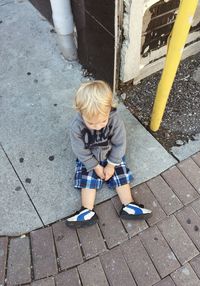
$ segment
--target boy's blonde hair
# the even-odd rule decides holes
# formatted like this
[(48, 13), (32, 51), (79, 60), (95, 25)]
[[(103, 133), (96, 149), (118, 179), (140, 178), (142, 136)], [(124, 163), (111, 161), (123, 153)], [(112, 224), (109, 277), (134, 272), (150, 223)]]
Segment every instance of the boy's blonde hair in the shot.
[(108, 84), (106, 82), (99, 80), (94, 80), (96, 81), (92, 81), (81, 84), (81, 85), (76, 94), (75, 99), (75, 107), (77, 111), (78, 111), (88, 119), (90, 119), (101, 114), (107, 116), (110, 111), (111, 107), (116, 107), (116, 102), (114, 99), (112, 91)]

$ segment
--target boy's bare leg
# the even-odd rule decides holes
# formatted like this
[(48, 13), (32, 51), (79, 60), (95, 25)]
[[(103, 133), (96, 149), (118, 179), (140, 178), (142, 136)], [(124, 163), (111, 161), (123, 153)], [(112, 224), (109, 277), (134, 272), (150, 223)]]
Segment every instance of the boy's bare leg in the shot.
[(131, 193), (130, 186), (129, 184), (125, 184), (127, 185), (123, 185), (116, 188), (116, 191), (122, 204), (126, 205), (129, 204), (129, 203), (134, 201), (134, 200)]
[(84, 188), (86, 189), (82, 189), (81, 193), (82, 205), (84, 207), (90, 210), (92, 210), (94, 208), (94, 204), (96, 196), (96, 189), (88, 189)]

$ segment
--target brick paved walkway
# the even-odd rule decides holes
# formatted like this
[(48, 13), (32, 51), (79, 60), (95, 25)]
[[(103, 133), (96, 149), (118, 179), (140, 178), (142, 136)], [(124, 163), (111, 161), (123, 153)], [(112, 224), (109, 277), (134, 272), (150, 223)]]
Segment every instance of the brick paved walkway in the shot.
[(149, 208), (153, 209), (153, 217), (146, 221), (135, 222), (120, 220), (117, 214), (120, 208), (119, 199), (115, 197), (96, 206), (96, 210), (100, 219), (99, 224), (86, 228), (81, 228), (76, 231), (66, 227), (63, 221), (59, 221), (48, 227), (33, 231), (29, 234), (14, 238), (0, 237), (0, 285), (65, 286), (81, 285), (86, 286), (101, 286), (105, 285), (124, 286), (128, 285), (149, 286), (153, 285), (160, 286), (200, 286), (200, 156), (200, 152), (147, 182), (134, 188), (133, 193), (138, 202), (143, 202)]

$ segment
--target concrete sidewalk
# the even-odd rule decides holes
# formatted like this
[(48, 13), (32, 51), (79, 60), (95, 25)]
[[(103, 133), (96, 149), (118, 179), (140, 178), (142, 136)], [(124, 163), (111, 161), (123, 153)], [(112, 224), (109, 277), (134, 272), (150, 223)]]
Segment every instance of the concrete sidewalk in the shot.
[(200, 241), (199, 237), (200, 225), (200, 152), (145, 183), (133, 188), (133, 193), (138, 202), (144, 202), (147, 207), (153, 209), (153, 216), (146, 221), (127, 221), (119, 219), (118, 213), (121, 206), (117, 196), (96, 206), (96, 210), (99, 217), (99, 223), (89, 227), (75, 230), (66, 227), (63, 221), (59, 221), (45, 228), (38, 229), (20, 237), (10, 238), (5, 236), (0, 238), (0, 285), (4, 285), (4, 281), (9, 285), (54, 286), (104, 286), (109, 285), (122, 286), (200, 286)]
[[(49, 224), (67, 216), (80, 207), (80, 194), (73, 187), (73, 181), (75, 158), (71, 150), (68, 132), (70, 121), (74, 115), (73, 104), (73, 98), (75, 91), (82, 81), (88, 80), (83, 77), (80, 65), (76, 63), (67, 63), (61, 56), (56, 43), (56, 34), (51, 32), (52, 28), (50, 25), (28, 1), (3, 0), (0, 4), (0, 17), (1, 21), (0, 28), (1, 39), (0, 54), (1, 59), (0, 72), (1, 85), (0, 108), (0, 162), (1, 166), (0, 175), (1, 202), (0, 215), (0, 235), (18, 235)], [(127, 128), (128, 144), (127, 157), (129, 165), (135, 176), (134, 184), (136, 185), (156, 176), (177, 162), (147, 131), (126, 109), (122, 104), (119, 108)], [(112, 197), (116, 194), (104, 188), (97, 194), (97, 203)]]

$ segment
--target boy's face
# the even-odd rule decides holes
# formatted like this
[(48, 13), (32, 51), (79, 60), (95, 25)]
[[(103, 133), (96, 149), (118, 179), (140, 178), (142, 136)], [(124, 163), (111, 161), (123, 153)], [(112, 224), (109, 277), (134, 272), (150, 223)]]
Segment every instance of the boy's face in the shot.
[(107, 116), (100, 114), (97, 116), (96, 116), (93, 118), (88, 119), (83, 116), (82, 115), (84, 122), (89, 129), (96, 130), (100, 130), (106, 126), (108, 122), (109, 116), (109, 112)]

